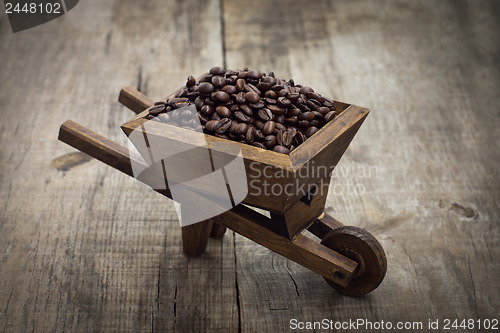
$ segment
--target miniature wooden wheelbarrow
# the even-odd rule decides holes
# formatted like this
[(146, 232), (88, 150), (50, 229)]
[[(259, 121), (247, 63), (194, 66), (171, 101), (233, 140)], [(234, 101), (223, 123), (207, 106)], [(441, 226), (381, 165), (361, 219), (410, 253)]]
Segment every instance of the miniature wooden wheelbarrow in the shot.
[[(288, 191), (286, 195), (249, 191), (243, 203), (211, 219), (182, 228), (183, 252), (190, 256), (198, 256), (205, 250), (209, 236), (220, 238), (228, 228), (297, 263), (323, 276), (328, 283), (342, 294), (356, 296), (367, 294), (376, 288), (383, 280), (387, 266), (385, 253), (378, 241), (369, 233), (357, 227), (345, 226), (324, 212), (331, 172), (342, 156), (368, 113), (368, 109), (335, 101), (337, 109), (340, 114), (288, 155), (266, 150), (256, 147), (231, 141), (240, 147), (248, 179), (281, 170), (288, 170), (287, 176), (268, 180), (273, 183), (294, 188), (307, 184), (317, 189), (322, 185), (322, 191), (311, 191), (305, 195), (299, 191)], [(59, 135), (60, 140), (118, 170), (133, 176), (131, 162), (140, 163), (128, 149), (68, 119), (61, 125)], [(137, 114), (121, 127), (128, 136), (135, 129), (141, 129), (148, 116), (147, 109), (153, 105), (153, 101), (133, 88), (127, 87), (120, 91), (119, 101)], [(330, 171), (326, 174), (302, 171), (319, 167), (328, 167)], [(209, 135), (204, 135), (207, 143), (227, 140)], [(253, 206), (271, 212), (269, 218), (247, 206)], [(191, 131), (184, 129), (178, 130), (187, 132), (174, 140), (189, 140)], [(319, 238), (322, 242), (317, 242), (302, 233), (307, 230)], [(172, 199), (169, 188), (156, 191)]]

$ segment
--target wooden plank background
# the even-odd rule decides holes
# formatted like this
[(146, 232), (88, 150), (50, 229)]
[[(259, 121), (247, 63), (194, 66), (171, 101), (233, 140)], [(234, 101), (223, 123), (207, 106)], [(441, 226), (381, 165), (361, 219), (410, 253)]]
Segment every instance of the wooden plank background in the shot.
[[(314, 1), (185, 1), (87, 1), (82, 1), (69, 14), (36, 28), (13, 34), (2, 9), (0, 23), (0, 332), (99, 332), (103, 331), (254, 332), (288, 332), (290, 318), (306, 321), (329, 319), (340, 321), (361, 318), (389, 321), (416, 321), (500, 318), (500, 181), (500, 64), (500, 3), (496, 1)], [(66, 118), (74, 120), (124, 145), (126, 140), (118, 127), (132, 115), (116, 102), (120, 87), (133, 85), (157, 100), (182, 85), (189, 74), (200, 74), (215, 65), (258, 68), (309, 86), (335, 99), (369, 107), (372, 111), (340, 163), (332, 184), (326, 210), (344, 223), (364, 227), (379, 239), (386, 251), (389, 264), (386, 279), (378, 289), (364, 298), (341, 297), (317, 275), (240, 236), (227, 233), (222, 240), (210, 240), (207, 251), (199, 258), (189, 258), (182, 254), (180, 229), (172, 203), (119, 172), (85, 157), (57, 140), (58, 127)]]

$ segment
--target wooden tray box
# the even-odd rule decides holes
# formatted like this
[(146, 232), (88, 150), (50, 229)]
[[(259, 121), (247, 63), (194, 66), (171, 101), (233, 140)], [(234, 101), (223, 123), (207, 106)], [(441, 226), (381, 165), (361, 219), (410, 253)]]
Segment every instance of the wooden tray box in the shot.
[[(225, 139), (206, 134), (202, 135), (209, 148), (213, 142), (228, 142), (238, 145), (241, 150), (248, 180), (255, 180), (254, 184), (266, 181), (271, 185), (278, 184), (282, 189), (287, 186), (286, 192), (279, 195), (273, 195), (272, 191), (259, 191), (249, 184), (248, 194), (242, 203), (270, 211), (273, 216), (273, 224), (272, 229), (279, 234), (291, 239), (309, 225), (308, 221), (312, 221), (322, 213), (327, 196), (331, 173), (345, 151), (369, 112), (366, 108), (335, 101), (336, 109), (340, 114), (288, 155)], [(167, 142), (170, 140), (185, 144), (193, 144), (193, 131), (157, 122), (148, 125), (148, 135), (158, 136)], [(120, 126), (128, 137), (135, 129), (144, 132), (144, 123), (149, 121), (147, 109)], [(231, 159), (235, 157), (230, 153), (218, 148), (211, 148), (213, 159)], [(317, 194), (311, 193), (304, 193), (303, 189), (315, 189)], [(185, 167), (182, 172), (190, 172)], [(198, 157), (193, 156), (193, 162)], [(222, 165), (226, 164), (221, 160)]]

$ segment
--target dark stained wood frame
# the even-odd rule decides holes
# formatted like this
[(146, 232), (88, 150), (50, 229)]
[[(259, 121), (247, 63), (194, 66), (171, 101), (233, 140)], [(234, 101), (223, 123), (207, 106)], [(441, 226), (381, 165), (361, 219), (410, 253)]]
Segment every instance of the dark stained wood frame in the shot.
[[(322, 193), (312, 196), (309, 201), (302, 200), (302, 196), (280, 198), (280, 207), (270, 207), (265, 198), (257, 196), (245, 199), (243, 203), (224, 213), (208, 220), (182, 228), (183, 250), (187, 255), (198, 256), (205, 250), (209, 236), (221, 237), (228, 228), (305, 267), (321, 275), (331, 283), (347, 288), (358, 267), (357, 262), (303, 235), (302, 231), (307, 228), (310, 232), (321, 238), (343, 225), (323, 212), (327, 194), (327, 188)], [(330, 175), (319, 177), (302, 177), (297, 171), (301, 168), (307, 168), (316, 165), (335, 166), (369, 112), (368, 109), (337, 102), (342, 111), (337, 118), (329, 123), (289, 155), (280, 154), (244, 144), (239, 144), (244, 160), (258, 165), (291, 170), (292, 178), (319, 185), (324, 180), (328, 186)], [(66, 143), (128, 175), (133, 176), (131, 162), (140, 163), (138, 157), (129, 154), (127, 149), (68, 119), (61, 126), (58, 139)], [(142, 124), (147, 120), (147, 110), (154, 102), (130, 86), (120, 91), (119, 101), (138, 114), (133, 119), (121, 126), (125, 133), (130, 134), (132, 130), (143, 128)], [(246, 204), (269, 209), (271, 219), (246, 206)], [(180, 134), (175, 140), (186, 140), (183, 136), (189, 137), (191, 131), (175, 128)], [(204, 135), (209, 147), (211, 142), (227, 140), (208, 135)], [(155, 181), (154, 174), (147, 175), (141, 180), (147, 184)], [(155, 191), (171, 199), (169, 188)]]
[[(331, 173), (344, 153), (369, 112), (366, 108), (335, 101), (339, 115), (288, 155), (283, 154), (205, 134), (200, 140), (211, 148), (213, 158), (234, 159), (233, 152), (225, 151), (218, 147), (213, 147), (213, 143), (229, 142), (239, 147), (245, 164), (247, 180), (267, 181), (273, 184), (278, 184), (283, 188), (293, 186), (288, 192), (294, 194), (289, 196), (285, 195), (275, 196), (270, 193), (253, 193), (251, 188), (242, 203), (270, 211), (273, 216), (272, 228), (277, 233), (288, 238), (292, 239), (309, 225), (311, 221), (322, 213), (326, 199)], [(138, 114), (121, 126), (127, 137), (134, 131), (146, 132), (144, 124), (150, 120), (148, 109), (154, 102), (131, 87), (126, 87), (120, 92), (119, 101)], [(191, 131), (181, 128), (165, 124), (159, 123), (148, 123), (147, 136), (158, 136), (171, 142), (180, 142), (184, 144), (192, 144), (193, 136)], [(309, 205), (304, 205), (301, 201), (306, 194), (297, 189), (306, 186), (316, 185), (324, 195)], [(280, 174), (284, 177), (265, 178), (265, 173), (270, 174)], [(319, 166), (324, 170), (328, 170), (327, 174), (316, 175)], [(194, 155), (192, 160), (196, 162), (198, 157)], [(226, 165), (223, 160), (219, 165)], [(175, 92), (166, 98), (174, 96)]]

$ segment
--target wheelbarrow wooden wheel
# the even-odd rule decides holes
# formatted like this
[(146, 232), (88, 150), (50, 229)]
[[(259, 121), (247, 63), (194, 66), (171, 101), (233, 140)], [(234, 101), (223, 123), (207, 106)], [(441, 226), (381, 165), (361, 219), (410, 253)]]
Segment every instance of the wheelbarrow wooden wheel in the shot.
[(354, 273), (351, 281), (347, 287), (341, 286), (326, 278), (325, 279), (331, 286), (341, 293), (350, 296), (360, 296), (368, 293), (377, 288), (384, 278), (387, 268), (387, 264), (385, 252), (379, 242), (369, 233), (361, 228), (350, 226), (344, 226), (331, 231), (322, 239), (321, 244), (357, 262), (358, 266)]

